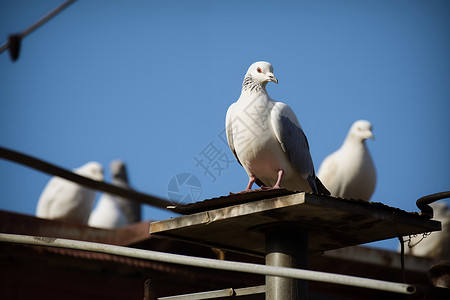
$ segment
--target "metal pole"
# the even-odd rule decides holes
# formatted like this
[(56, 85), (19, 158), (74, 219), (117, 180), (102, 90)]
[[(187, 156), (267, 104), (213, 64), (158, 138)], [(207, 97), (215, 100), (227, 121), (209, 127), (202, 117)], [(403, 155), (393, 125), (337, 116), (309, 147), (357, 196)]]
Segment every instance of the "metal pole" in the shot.
[(397, 293), (406, 294), (411, 294), (415, 293), (415, 286), (407, 284), (383, 281), (344, 275), (314, 271), (254, 264), (194, 257), (126, 247), (97, 243), (56, 238), (30, 236), (0, 233), (0, 242), (53, 247), (90, 251), (155, 261), (199, 267), (255, 274), (288, 277), (298, 279), (317, 281), (380, 290)]
[[(300, 269), (306, 269), (307, 265), (308, 241), (308, 234), (306, 230), (281, 226), (272, 228), (265, 230), (266, 244), (266, 265)], [(286, 277), (272, 276), (266, 276), (266, 300), (295, 300), (299, 299), (304, 300), (308, 299), (308, 282), (304, 280), (298, 280)]]
[(143, 300), (157, 300), (156, 293), (155, 289), (156, 289), (154, 281), (150, 280), (152, 279), (147, 279), (144, 284), (144, 296)]

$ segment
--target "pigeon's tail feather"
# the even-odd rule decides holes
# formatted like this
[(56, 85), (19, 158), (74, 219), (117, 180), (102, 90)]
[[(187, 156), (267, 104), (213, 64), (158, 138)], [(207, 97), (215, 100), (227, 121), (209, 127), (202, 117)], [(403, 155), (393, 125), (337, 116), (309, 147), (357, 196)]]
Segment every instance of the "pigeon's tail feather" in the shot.
[(261, 179), (256, 178), (255, 182), (258, 186), (262, 188), (267, 186), (260, 180)]
[(308, 176), (307, 180), (313, 192), (313, 193), (317, 194), (318, 192), (317, 186), (315, 180), (313, 176)]
[(318, 193), (319, 194), (326, 195), (330, 196), (331, 194), (323, 184), (317, 176), (316, 175), (315, 182), (317, 187)]

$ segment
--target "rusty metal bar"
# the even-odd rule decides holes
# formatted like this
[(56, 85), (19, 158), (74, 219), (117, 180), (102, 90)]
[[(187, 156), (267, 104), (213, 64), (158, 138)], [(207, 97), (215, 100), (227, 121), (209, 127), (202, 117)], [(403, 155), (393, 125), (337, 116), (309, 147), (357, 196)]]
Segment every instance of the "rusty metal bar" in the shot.
[(212, 291), (202, 292), (188, 294), (172, 296), (166, 297), (158, 298), (158, 300), (188, 300), (207, 299), (222, 298), (226, 297), (230, 297), (234, 296), (234, 291), (231, 287), (226, 289)]
[(252, 296), (256, 295), (265, 294), (266, 290), (265, 284), (261, 286), (258, 286), (242, 288), (230, 288), (219, 290), (210, 291), (194, 293), (172, 296), (158, 298), (158, 300), (192, 300), (203, 299), (230, 298), (234, 299), (238, 298), (243, 299), (248, 299), (248, 296)]
[(429, 204), (441, 199), (450, 198), (450, 191), (444, 191), (446, 192), (442, 192), (429, 195), (419, 198), (416, 202), (416, 206), (421, 210), (422, 214), (426, 216), (431, 219), (434, 215), (433, 209), (432, 208)]
[(160, 208), (165, 209), (174, 204), (168, 200), (167, 200), (146, 194), (130, 189), (126, 189), (100, 181), (93, 180), (89, 178), (82, 176), (39, 159), (2, 147), (0, 147), (0, 157), (41, 171), (45, 173), (60, 177), (82, 185), (89, 188), (116, 195), (123, 197), (135, 202), (143, 203)]
[(298, 279), (331, 283), (379, 290), (403, 294), (414, 294), (416, 289), (414, 285), (363, 278), (352, 276), (328, 273), (315, 271), (290, 268), (269, 266), (231, 261), (226, 261), (159, 252), (98, 243), (79, 241), (64, 239), (10, 234), (0, 233), (0, 242), (4, 242), (16, 244), (34, 245), (51, 247), (66, 248), (80, 250), (97, 252), (142, 259), (189, 266), (255, 274), (286, 277)]

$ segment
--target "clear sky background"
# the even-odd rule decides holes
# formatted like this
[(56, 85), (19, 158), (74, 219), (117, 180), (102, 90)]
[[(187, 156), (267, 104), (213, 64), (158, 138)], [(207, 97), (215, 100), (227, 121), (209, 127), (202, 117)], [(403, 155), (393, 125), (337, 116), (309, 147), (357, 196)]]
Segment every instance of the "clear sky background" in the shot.
[[(78, 1), (23, 40), (19, 61), (12, 63), (7, 52), (0, 53), (0, 145), (35, 156), (68, 169), (77, 167), (89, 161), (99, 161), (105, 168), (105, 180), (110, 181), (108, 166), (111, 160), (121, 158), (127, 164), (131, 185), (139, 191), (167, 198), (169, 181), (176, 175), (185, 172), (198, 178), (202, 189), (198, 201), (243, 190), (247, 183), (247, 174), (235, 161), (227, 145), (222, 141), (227, 107), (238, 99), (244, 74), (253, 62), (263, 60), (271, 62), (280, 84), (268, 83), (267, 90), (273, 99), (289, 104), (296, 113), (307, 136), (316, 171), (324, 158), (340, 146), (351, 124), (360, 118), (372, 121), (376, 140), (367, 142), (377, 168), (378, 180), (372, 200), (409, 211), (418, 211), (415, 202), (421, 196), (450, 189), (450, 103), (450, 1), (399, 0), (395, 1), (322, 0), (318, 1)], [(4, 160), (0, 160), (0, 209), (33, 215), (40, 193), (51, 176)], [(5, 42), (9, 34), (22, 31), (63, 1), (16, 1), (0, 1), (0, 43)], [(175, 215), (145, 205), (143, 212), (144, 219), (164, 219)], [(375, 245), (395, 250), (398, 241), (390, 240)], [(215, 160), (208, 162), (204, 153), (218, 152)], [(179, 194), (187, 194), (189, 190), (184, 186)], [(202, 161), (207, 170), (195, 161)]]

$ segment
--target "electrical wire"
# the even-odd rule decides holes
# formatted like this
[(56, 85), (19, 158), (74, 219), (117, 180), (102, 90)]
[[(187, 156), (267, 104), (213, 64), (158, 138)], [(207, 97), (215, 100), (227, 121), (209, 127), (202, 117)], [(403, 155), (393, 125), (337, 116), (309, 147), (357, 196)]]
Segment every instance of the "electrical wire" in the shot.
[(406, 282), (406, 278), (405, 261), (405, 254), (404, 241), (402, 236), (400, 236), (398, 237), (400, 244), (400, 253), (401, 271), (402, 279), (405, 284)]
[[(0, 53), (1, 53), (12, 46), (17, 47), (19, 49), (14, 49), (13, 52), (17, 51), (16, 56), (16, 60), (18, 56), (18, 52), (20, 48), (20, 41), (25, 37), (54, 17), (66, 8), (71, 4), (77, 0), (67, 0), (41, 18), (26, 29), (20, 33), (10, 35), (7, 42), (0, 46)], [(14, 61), (13, 55), (11, 53), (13, 59)]]

